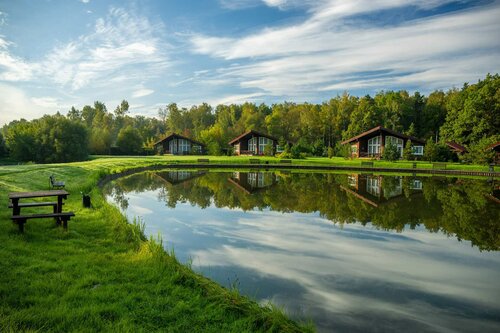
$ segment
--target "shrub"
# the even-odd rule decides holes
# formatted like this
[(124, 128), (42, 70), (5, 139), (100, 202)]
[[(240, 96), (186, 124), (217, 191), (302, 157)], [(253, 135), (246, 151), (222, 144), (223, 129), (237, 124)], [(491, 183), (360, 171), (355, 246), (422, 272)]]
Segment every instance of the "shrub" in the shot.
[(397, 148), (397, 146), (391, 143), (389, 143), (385, 145), (382, 155), (382, 159), (390, 161), (395, 161), (399, 159), (400, 158), (400, 154)]

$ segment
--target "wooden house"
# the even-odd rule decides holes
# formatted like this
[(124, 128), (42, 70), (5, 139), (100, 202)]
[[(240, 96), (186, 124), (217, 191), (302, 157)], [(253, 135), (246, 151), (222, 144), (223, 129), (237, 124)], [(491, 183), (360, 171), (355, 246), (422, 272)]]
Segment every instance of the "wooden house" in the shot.
[(175, 133), (173, 133), (158, 141), (154, 144), (156, 151), (162, 149), (164, 154), (182, 155), (195, 154), (204, 154), (206, 149), (205, 150), (205, 145), (197, 141)]
[(250, 130), (233, 139), (228, 143), (233, 147), (234, 155), (264, 155), (266, 146), (271, 145), (273, 154), (279, 151), (278, 143), (278, 139), (266, 134), (260, 133), (254, 130)]
[(356, 158), (380, 158), (386, 145), (390, 142), (395, 145), (402, 158), (403, 154), (403, 150), (405, 147), (408, 140), (411, 140), (413, 155), (422, 157), (424, 148), (425, 141), (412, 136), (410, 136), (379, 126), (378, 126), (342, 142), (342, 144), (349, 144), (351, 149), (351, 157)]

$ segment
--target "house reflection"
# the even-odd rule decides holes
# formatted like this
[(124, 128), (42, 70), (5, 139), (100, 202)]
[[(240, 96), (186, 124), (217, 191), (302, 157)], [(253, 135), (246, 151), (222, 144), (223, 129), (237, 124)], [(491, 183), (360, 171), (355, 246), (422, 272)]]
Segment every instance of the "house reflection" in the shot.
[[(379, 175), (355, 174), (348, 176), (348, 186), (350, 187), (340, 186), (343, 190), (354, 195), (354, 196), (375, 207), (395, 199), (404, 195), (403, 186), (403, 177), (399, 176), (393, 177), (386, 177)], [(409, 179), (408, 187), (414, 193), (423, 189), (422, 181), (418, 179)]]
[(228, 178), (229, 182), (231, 183), (248, 194), (251, 194), (262, 189), (272, 186), (276, 183), (276, 174), (269, 172), (233, 172), (230, 178)]
[(170, 185), (176, 185), (198, 177), (204, 175), (207, 171), (200, 170), (194, 171), (172, 170), (173, 171), (158, 172), (154, 174), (164, 182)]

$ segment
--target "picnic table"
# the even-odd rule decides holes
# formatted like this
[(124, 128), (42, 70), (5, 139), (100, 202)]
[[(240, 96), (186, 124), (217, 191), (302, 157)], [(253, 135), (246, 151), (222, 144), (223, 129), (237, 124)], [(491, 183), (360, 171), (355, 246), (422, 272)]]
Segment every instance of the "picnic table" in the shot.
[[(44, 191), (22, 192), (13, 192), (9, 193), (9, 197), (10, 201), (9, 208), (12, 208), (13, 212), (11, 219), (18, 224), (20, 233), (24, 231), (24, 225), (28, 219), (45, 218), (54, 218), (59, 226), (62, 222), (64, 228), (67, 229), (67, 222), (71, 217), (76, 215), (72, 212), (63, 212), (62, 210), (63, 202), (69, 194), (66, 190), (48, 190)], [(44, 206), (53, 207), (53, 213), (21, 214), (21, 208), (42, 207)], [(52, 197), (56, 197), (56, 201), (47, 201), (43, 202), (39, 201), (20, 202), (20, 200), (25, 199), (48, 198)]]

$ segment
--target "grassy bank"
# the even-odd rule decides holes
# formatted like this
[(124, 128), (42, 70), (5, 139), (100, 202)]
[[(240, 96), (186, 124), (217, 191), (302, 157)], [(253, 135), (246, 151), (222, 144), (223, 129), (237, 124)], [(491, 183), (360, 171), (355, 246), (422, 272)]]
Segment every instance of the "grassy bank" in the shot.
[[(199, 275), (176, 261), (175, 257), (166, 253), (159, 241), (144, 241), (140, 226), (129, 224), (117, 209), (106, 203), (95, 183), (105, 174), (119, 172), (126, 169), (163, 163), (167, 157), (133, 157), (127, 158), (102, 158), (80, 163), (41, 165), (13, 165), (0, 167), (0, 196), (3, 208), (0, 212), (0, 332), (36, 331), (47, 332), (52, 331), (67, 332), (71, 331), (176, 332), (243, 332), (264, 331), (287, 332), (312, 331), (311, 326), (300, 326), (290, 320), (281, 312), (269, 306), (263, 307), (238, 294), (237, 290), (227, 290)], [(47, 189), (50, 173), (67, 183), (66, 189), (71, 193), (63, 209), (76, 212), (76, 217), (69, 222), (69, 231), (65, 232), (51, 220), (29, 220), (24, 234), (20, 234), (10, 220), (11, 211), (8, 207), (7, 193), (13, 191), (29, 191)], [(82, 209), (80, 191), (91, 193), (93, 209)]]
[[(433, 163), (426, 161), (407, 161), (403, 160), (392, 162), (380, 160), (373, 160), (348, 159), (340, 157), (326, 158), (328, 157), (310, 157), (303, 159), (296, 159), (292, 160), (292, 165), (314, 165), (356, 167), (361, 166), (361, 161), (372, 161), (375, 168), (392, 168), (397, 169), (413, 167), (413, 163), (417, 163), (417, 169), (432, 169)], [(160, 162), (190, 163), (197, 162), (198, 158), (209, 159), (210, 163), (215, 163), (248, 164), (250, 159), (259, 159), (263, 163), (279, 163), (280, 159), (275, 157), (257, 156), (259, 157), (239, 156), (178, 156), (167, 155), (163, 156), (129, 157), (131, 159), (137, 159)], [(490, 166), (482, 165), (455, 163), (446, 163), (446, 170), (477, 171), (488, 171)], [(123, 160), (123, 157), (109, 156), (94, 156), (91, 158), (106, 161), (110, 159)], [(500, 171), (500, 167), (496, 166), (494, 171)]]

